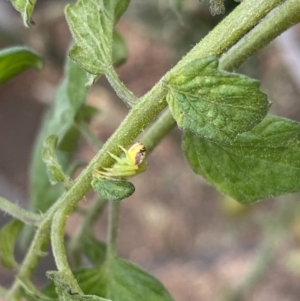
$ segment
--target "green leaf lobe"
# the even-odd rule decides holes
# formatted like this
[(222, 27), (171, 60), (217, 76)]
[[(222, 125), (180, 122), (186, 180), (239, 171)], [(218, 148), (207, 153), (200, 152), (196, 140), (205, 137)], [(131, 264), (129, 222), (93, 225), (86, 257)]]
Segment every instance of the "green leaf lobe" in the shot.
[(251, 130), (257, 124), (264, 118), (269, 108), (270, 104), (265, 94), (259, 91), (259, 82), (245, 76), (226, 72), (217, 69), (218, 65), (218, 60), (214, 57), (207, 57), (200, 59), (196, 59), (170, 75), (167, 79), (166, 87), (168, 91), (166, 98), (173, 115), (179, 126), (184, 130), (188, 130), (212, 140), (221, 142), (232, 143), (238, 134)]
[(232, 197), (242, 203), (251, 203), (264, 198), (300, 191), (300, 124), (290, 120), (274, 116), (267, 116), (264, 120), (251, 131), (239, 135), (232, 145), (225, 144), (214, 142), (199, 136), (191, 132), (185, 132), (183, 140), (183, 149), (186, 157), (193, 170), (204, 177), (209, 182), (222, 192)]

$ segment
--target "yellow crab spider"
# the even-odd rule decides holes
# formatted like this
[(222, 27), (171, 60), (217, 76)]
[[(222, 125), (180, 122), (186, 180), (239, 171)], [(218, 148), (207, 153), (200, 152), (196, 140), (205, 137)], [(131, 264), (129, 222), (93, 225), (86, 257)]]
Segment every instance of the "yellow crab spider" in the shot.
[(108, 154), (117, 162), (110, 168), (104, 168), (103, 167), (104, 171), (95, 170), (93, 175), (108, 178), (124, 178), (131, 177), (142, 172), (146, 170), (146, 162), (143, 161), (146, 155), (146, 149), (144, 145), (140, 142), (136, 142), (127, 150), (121, 146), (118, 147), (122, 149), (123, 153), (126, 155), (120, 158), (111, 153)]

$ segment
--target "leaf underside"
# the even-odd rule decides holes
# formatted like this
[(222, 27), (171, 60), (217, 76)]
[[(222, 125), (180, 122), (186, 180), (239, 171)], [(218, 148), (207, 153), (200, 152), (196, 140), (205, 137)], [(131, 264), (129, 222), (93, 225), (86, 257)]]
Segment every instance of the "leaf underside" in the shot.
[(55, 101), (44, 117), (42, 125), (38, 136), (35, 145), (32, 158), (30, 175), (31, 177), (31, 206), (36, 210), (40, 210), (44, 212), (55, 202), (62, 192), (62, 187), (52, 186), (49, 181), (46, 167), (42, 159), (43, 144), (46, 137), (53, 134), (57, 135), (59, 139), (58, 146), (58, 150), (61, 151), (58, 159), (64, 171), (68, 167), (79, 138), (79, 131), (74, 125), (79, 113), (84, 107), (85, 98), (87, 91), (85, 87), (86, 79), (86, 73), (68, 58), (65, 68), (65, 77), (58, 89), (56, 96)]
[(105, 1), (103, 0), (79, 0), (75, 5), (67, 5), (65, 10), (66, 18), (73, 37), (75, 42), (75, 44), (70, 51), (70, 58), (76, 62), (79, 66), (89, 73), (95, 75), (103, 74), (108, 67), (112, 64), (112, 47), (113, 31), (115, 19), (116, 0)]

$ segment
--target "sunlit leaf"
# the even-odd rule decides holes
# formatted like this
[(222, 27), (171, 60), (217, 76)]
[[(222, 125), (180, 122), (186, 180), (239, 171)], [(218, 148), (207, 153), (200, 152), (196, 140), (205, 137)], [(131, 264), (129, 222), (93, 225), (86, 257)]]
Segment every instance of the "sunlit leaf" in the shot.
[(242, 75), (222, 71), (217, 69), (218, 65), (218, 60), (214, 57), (205, 57), (207, 58), (197, 59), (191, 62), (174, 73), (167, 77), (166, 84), (168, 91), (166, 98), (172, 113), (179, 126), (184, 130), (188, 130), (196, 133), (201, 136), (215, 141), (231, 143), (239, 133), (249, 131), (265, 117), (270, 105), (266, 95), (259, 91), (259, 82)]
[(294, 121), (274, 116), (267, 116), (264, 120), (251, 131), (243, 134), (239, 135), (232, 145), (222, 144), (206, 139), (191, 132), (184, 133), (183, 144), (183, 149), (186, 157), (193, 170), (198, 174), (203, 176), (206, 180), (222, 192), (228, 195), (242, 203), (251, 203), (264, 198), (300, 191), (300, 124)]
[(22, 47), (14, 47), (6, 49), (0, 51), (0, 85), (12, 78), (25, 71), (30, 68), (34, 68), (35, 69), (40, 70), (44, 67), (43, 59), (33, 52), (26, 48)]

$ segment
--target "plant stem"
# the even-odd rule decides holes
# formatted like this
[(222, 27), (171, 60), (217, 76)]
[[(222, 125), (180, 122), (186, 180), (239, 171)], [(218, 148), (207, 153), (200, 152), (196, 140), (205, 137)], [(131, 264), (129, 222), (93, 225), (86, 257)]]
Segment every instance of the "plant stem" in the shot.
[(110, 202), (109, 207), (109, 223), (108, 227), (107, 244), (107, 257), (108, 259), (117, 255), (117, 243), (119, 224), (119, 217), (121, 202)]
[(78, 293), (82, 293), (77, 281), (74, 276), (69, 266), (68, 261), (66, 254), (64, 237), (66, 220), (70, 213), (69, 207), (65, 207), (65, 210), (59, 210), (55, 213), (52, 224), (51, 231), (51, 237), (53, 254), (55, 259), (56, 265), (61, 275), (64, 279), (71, 287), (74, 291)]
[(287, 0), (269, 15), (265, 18), (254, 28), (248, 33), (233, 47), (226, 53), (224, 55), (220, 61), (220, 68), (227, 70), (234, 70), (239, 66), (245, 61), (245, 57), (250, 57), (254, 52), (263, 47), (269, 43), (276, 37), (293, 25), (300, 22), (300, 0)]
[(129, 90), (128, 90), (126, 86), (122, 83), (112, 65), (107, 70), (105, 74), (109, 82), (115, 91), (116, 93), (124, 102), (126, 104), (130, 107), (134, 106), (140, 100)]
[(158, 145), (161, 140), (167, 135), (169, 131), (175, 127), (176, 123), (175, 119), (174, 119), (172, 114), (168, 108), (158, 117), (158, 118), (143, 134), (141, 140), (145, 146), (148, 154), (154, 149), (156, 145)]
[(52, 221), (53, 215), (57, 206), (55, 204), (49, 209), (49, 213), (44, 215), (44, 219), (37, 230), (33, 240), (28, 250), (21, 266), (16, 277), (16, 279), (6, 296), (6, 300), (13, 300), (18, 299), (20, 283), (17, 279), (29, 279), (34, 271), (39, 261), (44, 255), (45, 250), (49, 242), (50, 238), (51, 223)]
[(0, 197), (0, 209), (2, 210), (13, 217), (18, 219), (26, 224), (34, 226), (39, 226), (40, 221), (42, 220), (42, 216), (26, 210), (15, 204), (9, 201), (4, 198)]
[[(269, 12), (277, 7), (286, 0), (270, 0), (266, 1), (244, 0), (243, 1), (198, 44), (176, 65), (174, 69), (177, 69), (195, 59), (211, 55), (220, 56), (234, 45), (253, 28), (258, 25), (261, 21)], [(245, 54), (244, 59), (245, 60), (249, 57)], [(290, 16), (285, 15), (287, 21)], [(258, 49), (252, 49), (255, 51)]]
[[(242, 63), (256, 51), (260, 49), (272, 41), (277, 36), (286, 30), (286, 29), (300, 21), (300, 2), (297, 0), (288, 0), (281, 5), (268, 17), (264, 19), (246, 35), (241, 39), (227, 52), (220, 58), (219, 68), (228, 71), (232, 71), (239, 67)], [(166, 109), (158, 119), (144, 134), (141, 140), (145, 145), (147, 149), (147, 153), (151, 152), (153, 148), (157, 145), (166, 134), (175, 127), (176, 123), (169, 109)], [(187, 59), (193, 50), (184, 58)], [(269, 2), (263, 4), (271, 4)], [(180, 62), (176, 67), (182, 63)]]
[[(113, 163), (113, 159), (109, 155), (109, 151), (120, 155), (122, 151), (118, 148), (118, 144), (126, 147), (131, 143), (134, 138), (138, 136), (143, 130), (166, 106), (163, 96), (165, 92), (158, 88), (152, 93), (153, 99), (149, 97), (140, 102), (137, 106), (132, 109), (121, 125), (107, 142), (96, 155), (75, 181), (71, 189), (66, 192), (45, 214), (45, 218), (37, 232), (18, 273), (17, 278), (30, 278), (41, 257), (46, 246), (49, 242), (51, 225), (56, 210), (66, 212), (72, 212), (78, 203), (91, 188), (92, 175), (93, 171), (101, 166), (106, 167)], [(14, 300), (14, 296), (18, 294), (19, 284), (16, 280), (9, 291), (9, 300)], [(151, 100), (157, 101), (152, 103)]]

